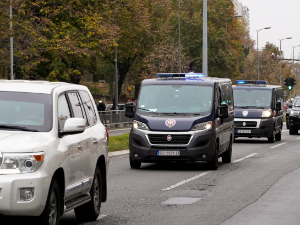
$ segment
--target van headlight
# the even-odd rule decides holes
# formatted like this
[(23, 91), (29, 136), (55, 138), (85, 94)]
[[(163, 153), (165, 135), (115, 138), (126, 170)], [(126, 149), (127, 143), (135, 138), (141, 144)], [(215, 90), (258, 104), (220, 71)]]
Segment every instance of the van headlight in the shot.
[(149, 130), (148, 126), (145, 124), (141, 122), (134, 120), (133, 123), (133, 127), (134, 129)]
[(270, 109), (268, 110), (264, 110), (262, 113), (262, 117), (270, 117), (272, 115), (272, 111)]
[(44, 161), (44, 153), (20, 154), (19, 152), (18, 154), (14, 153), (3, 153), (2, 162), (2, 164), (0, 170), (0, 175), (2, 175), (7, 174), (5, 175), (13, 174), (30, 173), (36, 171)]
[(209, 122), (199, 123), (197, 124), (192, 127), (191, 131), (206, 130), (211, 130), (212, 128), (212, 123), (211, 121), (207, 121)]

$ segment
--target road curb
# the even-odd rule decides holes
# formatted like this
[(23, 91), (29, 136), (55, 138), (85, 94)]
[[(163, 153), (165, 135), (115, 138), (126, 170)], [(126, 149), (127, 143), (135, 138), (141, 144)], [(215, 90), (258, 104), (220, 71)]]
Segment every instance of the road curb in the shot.
[(122, 151), (109, 152), (109, 156), (110, 158), (113, 157), (124, 155), (129, 154), (129, 150), (120, 150)]

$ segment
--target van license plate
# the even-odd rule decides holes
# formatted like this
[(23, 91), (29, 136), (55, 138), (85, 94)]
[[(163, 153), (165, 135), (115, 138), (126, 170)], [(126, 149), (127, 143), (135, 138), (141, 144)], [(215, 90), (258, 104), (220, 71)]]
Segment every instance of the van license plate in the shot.
[(180, 151), (157, 151), (157, 155), (160, 156), (180, 156)]
[(251, 133), (251, 130), (237, 130), (237, 133)]

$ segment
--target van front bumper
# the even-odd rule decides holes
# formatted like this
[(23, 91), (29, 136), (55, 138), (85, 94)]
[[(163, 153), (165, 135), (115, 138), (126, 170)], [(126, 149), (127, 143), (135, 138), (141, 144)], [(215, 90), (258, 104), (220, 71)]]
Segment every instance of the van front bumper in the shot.
[[(235, 118), (234, 135), (235, 139), (237, 137), (271, 137), (274, 129), (274, 119), (272, 118), (261, 119), (243, 118)], [(256, 122), (256, 126), (247, 126), (247, 122), (249, 124), (250, 121), (253, 125), (253, 123)], [(243, 123), (246, 125), (244, 126), (237, 126), (237, 122)], [(249, 131), (250, 129), (250, 133), (239, 133), (242, 131)]]
[[(43, 211), (45, 207), (49, 189), (51, 180), (50, 174), (41, 166), (36, 172), (30, 173), (10, 175), (0, 175), (0, 214), (4, 215), (13, 216), (39, 216)], [(34, 188), (34, 198), (30, 201), (21, 201), (20, 197), (21, 189), (24, 188)]]
[[(132, 129), (130, 133), (129, 143), (130, 155), (131, 159), (135, 161), (146, 162), (176, 161), (211, 161), (213, 157), (214, 151), (215, 136), (213, 131), (204, 130), (200, 131), (180, 132), (165, 132), (147, 131)], [(174, 136), (179, 135), (192, 135), (187, 144), (153, 144), (150, 139), (148, 135), (160, 135), (165, 138), (168, 135)], [(180, 152), (180, 154), (175, 156), (173, 155), (163, 156), (159, 155), (159, 151), (173, 151)]]

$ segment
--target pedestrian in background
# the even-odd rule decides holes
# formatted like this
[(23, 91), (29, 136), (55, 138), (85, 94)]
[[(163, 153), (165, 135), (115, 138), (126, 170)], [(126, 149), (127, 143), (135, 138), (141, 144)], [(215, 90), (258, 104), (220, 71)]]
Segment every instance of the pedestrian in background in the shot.
[(106, 107), (102, 100), (100, 100), (99, 103), (98, 108), (97, 106), (98, 111), (105, 111), (106, 109)]

